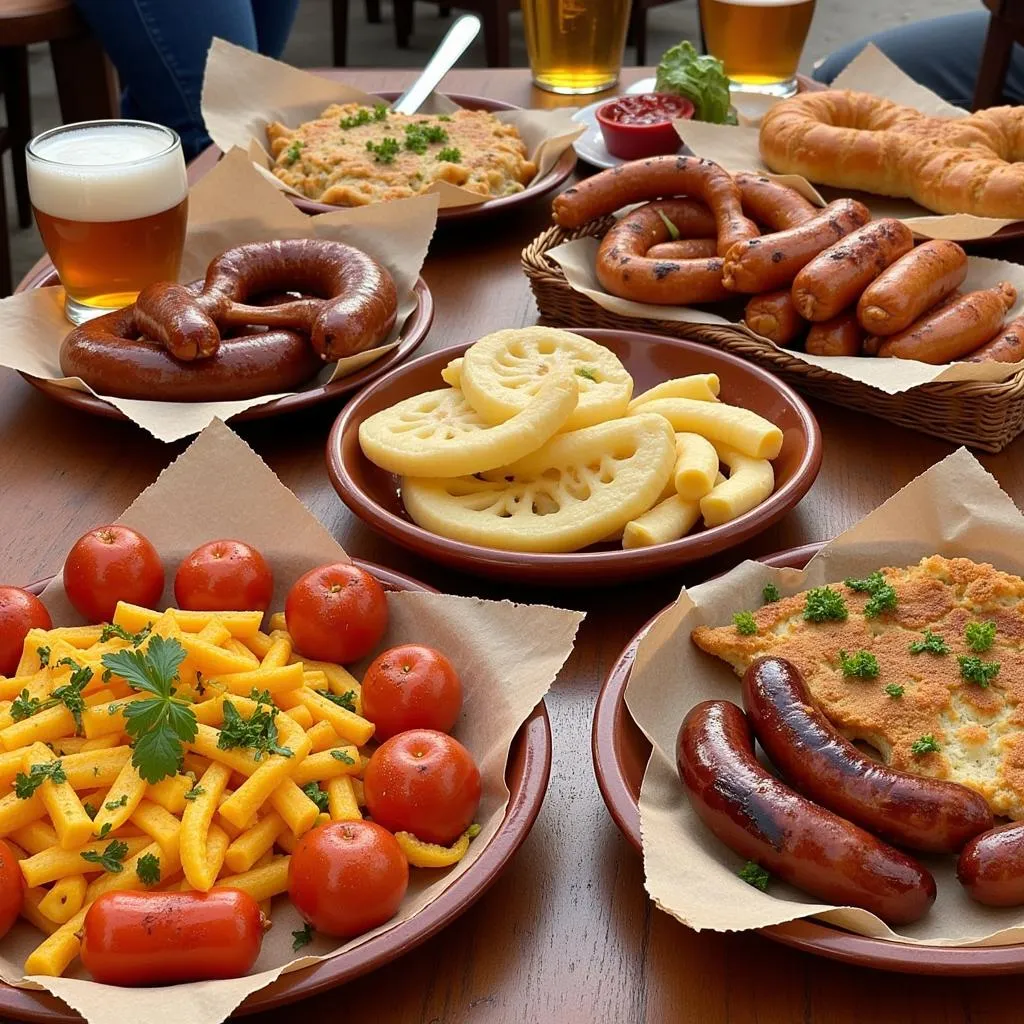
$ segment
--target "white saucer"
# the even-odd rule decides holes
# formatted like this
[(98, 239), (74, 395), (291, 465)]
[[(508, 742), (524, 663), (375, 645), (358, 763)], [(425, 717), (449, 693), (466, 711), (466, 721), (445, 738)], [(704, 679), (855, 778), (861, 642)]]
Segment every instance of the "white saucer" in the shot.
[[(605, 147), (602, 133), (596, 119), (596, 109), (609, 100), (605, 99), (591, 104), (578, 110), (571, 120), (586, 126), (587, 131), (575, 141), (574, 147), (579, 158), (596, 167), (603, 169), (610, 168), (626, 162), (610, 154)], [(640, 80), (626, 89), (626, 94), (636, 94), (653, 91), (655, 83), (654, 77)]]

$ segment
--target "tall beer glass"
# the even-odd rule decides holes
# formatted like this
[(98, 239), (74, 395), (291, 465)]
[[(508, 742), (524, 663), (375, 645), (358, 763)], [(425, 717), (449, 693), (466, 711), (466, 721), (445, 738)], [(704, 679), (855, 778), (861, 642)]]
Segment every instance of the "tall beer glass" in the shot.
[(64, 314), (75, 324), (131, 303), (142, 288), (159, 280), (176, 280), (180, 265), (187, 220), (187, 180), (180, 140), (173, 130), (144, 121), (111, 120), (71, 124), (43, 133), (30, 142), (27, 149), (28, 181), (37, 226), (66, 293)]
[(527, 48), (534, 84), (548, 91), (564, 94), (589, 94), (607, 89), (618, 83), (629, 20), (630, 0), (521, 0)]
[(815, 0), (700, 0), (700, 15), (707, 51), (722, 61), (734, 90), (782, 96), (793, 95), (797, 87), (795, 75), (813, 16)]

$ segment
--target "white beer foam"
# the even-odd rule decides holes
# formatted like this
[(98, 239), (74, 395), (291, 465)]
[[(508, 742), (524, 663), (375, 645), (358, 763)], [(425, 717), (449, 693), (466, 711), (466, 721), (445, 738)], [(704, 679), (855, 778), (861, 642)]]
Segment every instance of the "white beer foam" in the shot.
[(32, 203), (41, 211), (55, 217), (84, 222), (112, 222), (151, 216), (177, 205), (187, 194), (186, 172), (180, 148), (168, 149), (169, 137), (164, 131), (139, 125), (111, 123), (59, 133), (32, 145), (32, 154), (42, 159), (28, 159), (28, 174)]

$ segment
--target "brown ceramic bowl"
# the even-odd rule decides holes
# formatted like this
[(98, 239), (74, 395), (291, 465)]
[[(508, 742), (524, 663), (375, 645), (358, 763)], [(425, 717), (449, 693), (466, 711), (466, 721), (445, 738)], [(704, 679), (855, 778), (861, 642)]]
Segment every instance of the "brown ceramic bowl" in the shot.
[[(817, 920), (799, 920), (761, 929), (763, 936), (803, 951), (857, 965), (906, 973), (963, 976), (1024, 973), (1024, 944), (983, 947), (930, 947), (861, 936)], [(642, 851), (638, 801), (642, 782), (651, 751), (650, 743), (633, 720), (624, 701), (624, 694), (639, 642), (663, 611), (642, 627), (625, 648), (609, 672), (599, 694), (592, 729), (592, 757), (598, 784), (612, 818), (638, 853)], [(759, 560), (776, 567), (803, 568), (823, 544), (814, 543), (767, 556)]]
[(621, 583), (662, 572), (730, 548), (763, 530), (789, 512), (807, 492), (819, 471), (822, 454), (820, 430), (808, 406), (790, 387), (766, 371), (735, 356), (695, 342), (630, 331), (596, 329), (577, 331), (614, 351), (634, 379), (637, 394), (666, 379), (699, 372), (716, 372), (721, 380), (721, 400), (750, 408), (783, 428), (785, 442), (775, 463), (776, 490), (761, 506), (725, 525), (695, 532), (679, 541), (627, 551), (616, 545), (597, 545), (577, 553), (539, 554), (502, 551), (441, 537), (414, 524), (404, 511), (396, 477), (373, 465), (363, 454), (358, 443), (358, 427), (367, 417), (408, 397), (442, 386), (441, 370), (469, 347), (468, 343), (426, 355), (395, 370), (353, 399), (335, 422), (327, 443), (328, 470), (335, 488), (352, 511), (374, 529), (400, 545), (450, 567), (491, 577), (552, 585), (581, 585)]
[[(403, 326), (398, 345), (379, 359), (346, 377), (256, 406), (251, 407), (231, 418), (235, 421), (255, 420), (297, 411), (339, 398), (376, 379), (406, 359), (424, 340), (433, 322), (434, 306), (432, 295), (423, 278), (419, 276), (413, 288), (417, 303)], [(22, 377), (31, 385), (58, 402), (105, 418), (127, 420), (123, 413), (112, 404), (87, 392), (74, 390), (22, 373)], [(60, 284), (55, 269), (49, 259), (44, 259), (18, 284), (16, 292)]]
[[(552, 168), (530, 181), (521, 192), (512, 195), (493, 198), (475, 204), (438, 210), (438, 223), (442, 224), (485, 216), (539, 198), (561, 184), (570, 176), (576, 165), (576, 155), (573, 147), (569, 146)], [(485, 97), (451, 93), (445, 96), (461, 107), (472, 110), (496, 111), (521, 109), (514, 104)], [(289, 199), (303, 211), (312, 214), (329, 212), (339, 207), (285, 193)], [(399, 97), (399, 91), (385, 91), (375, 94), (391, 103)]]
[[(405, 954), (435, 934), (471, 906), (498, 877), (530, 831), (540, 809), (547, 787), (551, 768), (551, 729), (545, 706), (542, 700), (523, 724), (512, 743), (506, 770), (506, 781), (510, 794), (504, 821), (477, 861), (440, 896), (415, 916), (342, 955), (286, 975), (245, 999), (232, 1016), (244, 1016), (289, 1004), (350, 981)], [(50, 1024), (81, 1024), (82, 1017), (48, 992), (19, 989), (0, 982), (0, 1012), (4, 1017)], [(415, 591), (437, 593), (435, 589), (406, 576), (368, 561), (352, 560), (379, 580), (386, 591)], [(48, 578), (25, 588), (38, 595), (48, 582)]]

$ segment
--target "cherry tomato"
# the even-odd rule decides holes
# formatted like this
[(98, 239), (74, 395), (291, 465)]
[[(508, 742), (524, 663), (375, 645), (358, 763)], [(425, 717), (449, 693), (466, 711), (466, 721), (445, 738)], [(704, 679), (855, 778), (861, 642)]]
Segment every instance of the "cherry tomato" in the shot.
[(119, 525), (106, 525), (88, 532), (75, 543), (65, 561), (63, 575), (66, 594), (77, 611), (92, 622), (103, 622), (112, 619), (118, 600), (152, 608), (159, 600), (164, 587), (164, 572), (158, 553), (149, 540), (130, 528)]
[(20, 914), (23, 905), (25, 888), (24, 878), (15, 855), (9, 844), (0, 839), (0, 939), (6, 934)]
[(52, 620), (45, 606), (31, 593), (13, 586), (0, 586), (0, 675), (13, 675), (21, 658), (26, 634), (33, 628), (48, 629), (52, 628)]
[(96, 899), (85, 916), (81, 953), (82, 963), (97, 982), (122, 986), (144, 986), (240, 977), (249, 971), (259, 955), (266, 922), (257, 903), (248, 893), (224, 887), (206, 892), (109, 891)]
[(202, 611), (254, 610), (266, 611), (270, 603), (273, 590), (273, 578), (271, 569), (260, 552), (250, 545), (235, 540), (218, 540), (202, 545), (184, 559), (178, 569), (174, 581), (175, 600), (182, 609)]
[(424, 728), (448, 732), (454, 727), (461, 709), (462, 693), (460, 680), (453, 665), (442, 653), (430, 647), (410, 644), (392, 648), (379, 655), (369, 667), (362, 682), (361, 697), (363, 715), (375, 724), (375, 739), (382, 740), (409, 729)]
[(479, 771), (468, 750), (452, 737), (434, 730), (418, 729), (398, 734), (384, 742), (372, 755), (364, 773), (364, 791), (367, 807), (376, 822), (393, 832), (406, 831), (427, 842), (448, 845), (458, 838), (472, 822), (480, 801), (481, 781)]
[(298, 652), (314, 660), (350, 663), (364, 657), (380, 642), (386, 629), (388, 616), (385, 594), (379, 582), (367, 572), (350, 564), (339, 563), (315, 568), (299, 578), (288, 593), (285, 610), (287, 626)]
[(297, 843), (289, 864), (289, 897), (303, 918), (320, 933), (343, 938), (353, 937), (382, 924), (395, 915), (407, 888), (409, 875), (408, 863), (393, 835), (378, 824), (368, 821), (338, 821), (328, 823), (306, 832)]

